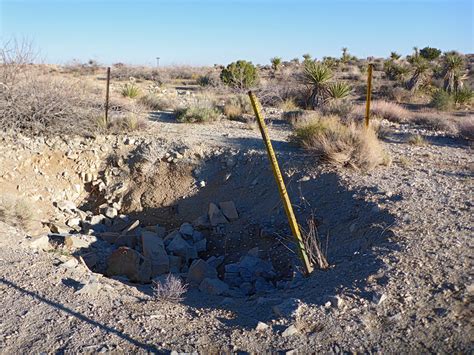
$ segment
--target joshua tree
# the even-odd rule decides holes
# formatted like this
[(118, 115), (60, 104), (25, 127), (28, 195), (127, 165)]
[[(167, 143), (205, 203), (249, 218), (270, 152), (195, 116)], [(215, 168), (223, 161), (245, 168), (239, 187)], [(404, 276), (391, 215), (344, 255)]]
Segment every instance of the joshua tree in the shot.
[(341, 60), (343, 63), (347, 63), (350, 59), (350, 56), (348, 52), (348, 48), (347, 47), (343, 47), (342, 49), (342, 53)]
[(443, 60), (443, 67), (442, 71), (444, 80), (444, 84), (443, 86), (445, 90), (451, 93), (456, 92), (463, 88), (463, 82), (467, 77), (465, 73), (464, 66), (464, 59), (458, 52), (453, 51), (445, 53)]
[(312, 107), (314, 108), (319, 106), (323, 104), (327, 95), (327, 91), (328, 83), (332, 78), (333, 74), (329, 67), (323, 64), (311, 61), (307, 61), (304, 66), (303, 79), (304, 83), (309, 86), (311, 92), (309, 100)]
[(419, 55), (419, 48), (416, 46), (413, 47), (414, 53), (414, 57), (418, 57)]
[(306, 63), (312, 61), (312, 58), (310, 54), (308, 53), (304, 54), (302, 56), (304, 60), (303, 63)]
[(281, 65), (282, 59), (279, 57), (274, 57), (270, 59), (272, 67), (272, 69), (276, 72), (278, 71)]

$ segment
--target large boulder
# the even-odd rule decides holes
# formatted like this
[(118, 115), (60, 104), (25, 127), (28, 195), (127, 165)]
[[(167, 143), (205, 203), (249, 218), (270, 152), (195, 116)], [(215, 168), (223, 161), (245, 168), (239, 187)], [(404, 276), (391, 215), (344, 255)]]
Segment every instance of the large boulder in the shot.
[(222, 281), (217, 278), (205, 278), (201, 283), (199, 287), (200, 291), (203, 292), (213, 295), (220, 295), (225, 294), (229, 291), (229, 287), (226, 283)]
[(142, 242), (143, 254), (146, 258), (150, 259), (152, 271), (152, 277), (163, 274), (169, 272), (170, 266), (169, 259), (165, 249), (163, 240), (155, 233), (147, 231), (143, 231), (141, 235)]
[(226, 218), (222, 212), (214, 203), (210, 203), (209, 205), (208, 214), (210, 223), (213, 227), (218, 225), (220, 224), (224, 224), (228, 223), (228, 222)]
[(106, 272), (107, 276), (111, 276), (122, 275), (127, 276), (129, 280), (133, 282), (144, 283), (150, 282), (152, 269), (150, 260), (146, 258), (141, 254), (135, 250), (127, 247), (120, 247), (111, 254), (108, 260), (108, 267)]
[(172, 240), (169, 244), (167, 248), (169, 252), (173, 253), (174, 255), (182, 257), (186, 262), (190, 259), (197, 259), (197, 251), (195, 247), (182, 238), (181, 234), (176, 234)]

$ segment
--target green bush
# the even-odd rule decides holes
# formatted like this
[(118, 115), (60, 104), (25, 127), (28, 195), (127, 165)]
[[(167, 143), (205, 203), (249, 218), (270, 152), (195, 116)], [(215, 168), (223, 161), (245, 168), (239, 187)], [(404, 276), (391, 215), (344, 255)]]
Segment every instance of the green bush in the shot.
[(466, 87), (461, 89), (457, 91), (453, 94), (454, 103), (463, 105), (464, 104), (470, 104), (472, 100), (474, 97), (474, 91), (471, 89)]
[(421, 49), (419, 53), (421, 57), (422, 57), (430, 61), (437, 59), (441, 54), (441, 50), (437, 49), (438, 48), (424, 47), (425, 48)]
[(435, 108), (439, 110), (448, 110), (452, 109), (454, 105), (454, 101), (452, 96), (447, 92), (444, 90), (440, 89), (434, 92), (431, 102), (431, 105)]
[(184, 108), (179, 108), (174, 111), (176, 118), (178, 122), (193, 123), (200, 123), (216, 121), (220, 117), (220, 113), (211, 103), (207, 102), (199, 102), (192, 106)]
[(122, 88), (121, 92), (124, 97), (134, 98), (138, 96), (140, 92), (139, 88), (132, 82), (128, 83), (126, 83)]
[(255, 85), (258, 81), (258, 77), (257, 68), (250, 62), (244, 60), (240, 60), (230, 64), (225, 68), (221, 71), (220, 77), (223, 83), (229, 86), (236, 88), (242, 89), (249, 88)]

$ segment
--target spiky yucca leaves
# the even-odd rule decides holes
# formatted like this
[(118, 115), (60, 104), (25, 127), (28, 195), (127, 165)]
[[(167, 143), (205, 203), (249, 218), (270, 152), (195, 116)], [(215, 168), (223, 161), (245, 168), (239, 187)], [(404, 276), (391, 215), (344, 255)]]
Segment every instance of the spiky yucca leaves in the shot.
[(392, 59), (391, 59), (384, 62), (384, 67), (383, 69), (388, 78), (388, 79), (393, 80), (401, 81), (402, 82), (406, 80), (407, 76), (409, 73), (409, 68), (404, 65), (400, 64), (396, 62)]
[(417, 91), (419, 87), (423, 84), (427, 82), (430, 77), (431, 73), (431, 68), (428, 61), (421, 56), (417, 55), (418, 56), (411, 57), (409, 61), (412, 66), (412, 75), (407, 85), (409, 89), (413, 92)]
[(327, 87), (329, 82), (332, 78), (333, 74), (330, 68), (323, 64), (309, 61), (304, 64), (303, 79), (304, 83), (310, 87), (311, 92), (309, 100), (309, 104), (314, 108), (320, 106), (324, 103), (327, 92)]
[(279, 57), (274, 57), (270, 59), (272, 67), (272, 68), (275, 72), (278, 71), (281, 65), (282, 59)]
[(443, 88), (447, 91), (451, 93), (456, 92), (463, 87), (463, 82), (467, 77), (465, 73), (464, 66), (464, 58), (458, 53), (454, 51), (445, 53), (443, 60), (443, 67), (442, 71), (444, 82)]
[(330, 100), (335, 100), (342, 99), (350, 95), (350, 94), (352, 90), (351, 86), (344, 82), (333, 82), (327, 85), (327, 95)]
[(401, 55), (394, 51), (393, 50), (390, 54), (390, 59), (393, 60), (397, 60), (401, 58)]

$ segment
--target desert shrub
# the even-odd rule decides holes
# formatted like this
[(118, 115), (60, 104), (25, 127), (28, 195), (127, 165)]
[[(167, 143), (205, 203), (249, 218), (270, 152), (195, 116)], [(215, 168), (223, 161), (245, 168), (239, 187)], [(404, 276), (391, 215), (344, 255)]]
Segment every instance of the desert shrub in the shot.
[(474, 118), (470, 117), (472, 118), (465, 118), (460, 120), (457, 125), (457, 130), (459, 135), (465, 138), (470, 140), (474, 140)]
[[(397, 123), (410, 121), (411, 117), (411, 113), (401, 105), (394, 103), (382, 100), (376, 100), (371, 103), (370, 111), (371, 109), (371, 116), (375, 116), (381, 119), (385, 119), (392, 122), (397, 122)], [(359, 105), (354, 108), (352, 115), (359, 120), (365, 116), (365, 105)]]
[(0, 198), (0, 221), (1, 221), (12, 226), (20, 227), (27, 230), (34, 218), (34, 213), (32, 208), (30, 204), (24, 199), (8, 195), (2, 195)]
[(248, 96), (244, 95), (236, 95), (231, 97), (226, 100), (224, 106), (223, 111), (227, 118), (235, 120), (241, 120), (244, 114), (252, 114), (253, 110)]
[(221, 85), (221, 81), (219, 77), (216, 72), (211, 72), (204, 75), (200, 75), (196, 80), (198, 85), (204, 87), (218, 87)]
[(145, 108), (155, 111), (161, 111), (169, 109), (174, 109), (176, 105), (175, 100), (169, 97), (160, 97), (156, 95), (151, 93), (147, 93), (147, 94), (142, 96), (138, 99), (138, 103), (142, 105)]
[(326, 115), (335, 115), (341, 117), (349, 117), (352, 112), (353, 112), (354, 108), (353, 104), (348, 100), (340, 99), (342, 100), (333, 100), (329, 102), (321, 108), (322, 113)]
[(454, 103), (461, 105), (467, 104), (468, 106), (472, 101), (474, 97), (474, 91), (471, 89), (467, 87), (463, 87), (463, 88), (456, 91), (452, 94)]
[(329, 68), (333, 70), (337, 69), (340, 63), (340, 62), (337, 58), (326, 56), (322, 58), (322, 64)]
[(138, 103), (134, 103), (131, 105), (127, 106), (125, 110), (111, 117), (109, 117), (109, 121), (103, 129), (110, 132), (114, 132), (119, 133), (128, 132), (145, 129), (147, 127), (146, 114), (146, 107)]
[(419, 53), (421, 57), (422, 57), (427, 60), (431, 61), (437, 59), (441, 54), (441, 50), (440, 50), (436, 48), (428, 47), (429, 46), (422, 48)]
[(371, 127), (367, 128), (363, 126), (352, 123), (345, 125), (335, 116), (328, 116), (326, 117), (316, 117), (296, 128), (291, 140), (303, 148), (312, 152), (326, 161), (337, 166), (348, 166), (359, 169), (368, 170), (380, 165), (385, 165), (389, 163), (389, 159), (377, 137), (376, 133)]
[(394, 100), (398, 103), (406, 102), (410, 101), (410, 99), (412, 95), (410, 91), (402, 87), (393, 87), (389, 94), (389, 97)]
[(242, 89), (253, 87), (258, 81), (258, 77), (257, 68), (250, 62), (244, 60), (240, 60), (230, 64), (225, 68), (221, 72), (220, 77), (223, 83), (231, 87)]
[(431, 104), (431, 106), (437, 109), (438, 110), (444, 111), (452, 109), (454, 107), (454, 103), (453, 96), (451, 95), (446, 91), (442, 89), (437, 89), (434, 93), (432, 97)]
[(153, 281), (153, 293), (155, 300), (160, 301), (174, 302), (174, 303), (182, 301), (184, 299), (184, 295), (187, 291), (187, 286), (181, 280), (181, 279), (171, 274), (169, 274), (165, 280), (161, 281)]
[(212, 101), (204, 99), (198, 99), (196, 102), (188, 107), (180, 108), (175, 109), (174, 113), (178, 122), (195, 123), (200, 123), (216, 121), (220, 118), (220, 113)]
[(122, 86), (121, 91), (122, 96), (130, 98), (135, 98), (139, 95), (140, 91), (133, 81), (129, 82)]
[(290, 111), (286, 111), (282, 113), (282, 118), (290, 124), (294, 126), (307, 118), (308, 114), (305, 110), (299, 109), (298, 110)]

